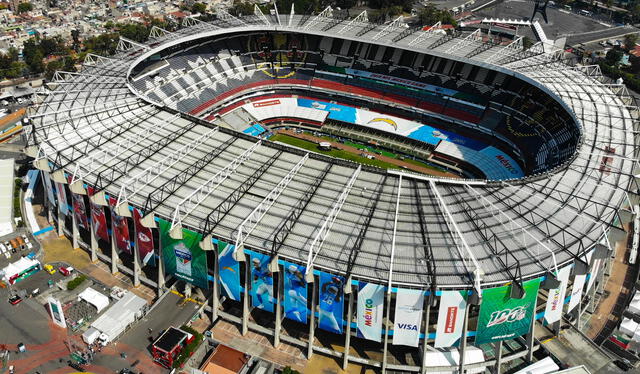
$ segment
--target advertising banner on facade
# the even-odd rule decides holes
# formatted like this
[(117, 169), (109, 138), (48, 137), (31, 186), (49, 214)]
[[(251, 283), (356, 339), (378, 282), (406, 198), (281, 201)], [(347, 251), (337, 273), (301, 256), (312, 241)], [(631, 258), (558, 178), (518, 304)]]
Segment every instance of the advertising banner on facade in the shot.
[(79, 195), (72, 192), (72, 198), (74, 214), (78, 227), (89, 231), (89, 226), (84, 199), (83, 195)]
[(379, 342), (381, 341), (382, 333), (383, 310), (385, 290), (385, 286), (359, 281), (358, 285), (357, 310), (357, 337)]
[(571, 270), (571, 266), (566, 266), (558, 271), (557, 278), (560, 283), (560, 287), (549, 290), (549, 294), (545, 310), (544, 321), (547, 324), (551, 324), (559, 321), (562, 315), (563, 308), (566, 291)]
[[(93, 229), (95, 237), (103, 240), (109, 243), (109, 236), (106, 221), (106, 216), (103, 207), (99, 205), (92, 203), (90, 199), (89, 203), (91, 212), (91, 217), (93, 225)], [(93, 196), (94, 192), (94, 188), (89, 186), (87, 190), (89, 196)]]
[(47, 300), (53, 321), (57, 325), (60, 327), (65, 328), (67, 327), (63, 309), (61, 304), (59, 300), (49, 297)]
[(174, 239), (170, 237), (169, 232), (171, 224), (163, 220), (159, 220), (159, 227), (161, 238), (160, 242), (162, 246), (162, 255), (164, 260), (165, 272), (173, 274), (177, 277), (203, 289), (208, 289), (208, 281), (206, 253), (200, 248), (199, 244), (202, 239), (202, 235), (193, 231), (182, 229), (182, 239)]
[(154, 252), (154, 246), (152, 233), (150, 228), (144, 227), (140, 221), (142, 217), (141, 212), (136, 208), (133, 209), (134, 224), (139, 257), (141, 266), (148, 265), (155, 265)]
[(286, 318), (306, 324), (308, 311), (307, 306), (307, 284), (304, 277), (307, 267), (288, 262), (284, 262), (284, 303), (283, 301), (285, 319)]
[(590, 274), (587, 283), (586, 291), (584, 292), (588, 293), (591, 289), (595, 282), (599, 273), (602, 263), (603, 260), (599, 259), (595, 259), (591, 268)]
[(231, 300), (240, 301), (241, 296), (240, 273), (239, 263), (233, 258), (233, 254), (235, 246), (219, 240), (217, 245), (218, 251), (218, 255), (219, 277), (220, 285), (224, 295)]
[(60, 183), (55, 183), (56, 188), (56, 192), (58, 196), (58, 201), (60, 204), (60, 209), (61, 213), (65, 216), (69, 214), (68, 203), (66, 196), (66, 192), (63, 185)]
[(482, 295), (482, 302), (479, 315), (475, 341), (476, 345), (514, 338), (521, 336), (529, 332), (531, 322), (534, 317), (536, 299), (540, 282), (540, 278), (524, 282), (523, 286), (525, 293), (524, 297), (521, 299), (510, 298), (510, 286), (497, 287), (483, 290)]
[(42, 171), (44, 184), (45, 190), (46, 188), (47, 197), (49, 201), (52, 205), (50, 206), (57, 206), (57, 202), (54, 193), (53, 185), (50, 178), (50, 174), (48, 172)]
[(126, 217), (119, 216), (115, 212), (115, 208), (117, 204), (117, 198), (109, 196), (109, 200), (110, 212), (111, 212), (112, 230), (114, 235), (116, 247), (119, 251), (125, 252), (130, 255), (132, 255), (132, 248), (130, 239), (128, 223)]
[(467, 290), (462, 291), (441, 291), (438, 319), (434, 348), (458, 346), (462, 335), (463, 323), (467, 304), (466, 300), (467, 294)]
[(257, 308), (270, 312), (274, 312), (274, 306), (276, 302), (274, 295), (273, 279), (273, 275), (269, 270), (270, 257), (267, 255), (247, 250), (246, 253), (250, 255), (251, 269), (251, 291), (252, 305)]
[(568, 306), (567, 313), (570, 313), (580, 302), (586, 278), (586, 274), (584, 275), (575, 275), (572, 288)]
[(321, 272), (319, 286), (319, 310), (318, 325), (321, 329), (339, 334), (343, 334), (343, 321), (344, 299), (343, 294), (345, 281), (344, 277)]
[(393, 339), (392, 343), (395, 345), (403, 345), (415, 347), (419, 346), (419, 342), (424, 302), (424, 291), (411, 289), (398, 289), (396, 297), (395, 315), (393, 331)]

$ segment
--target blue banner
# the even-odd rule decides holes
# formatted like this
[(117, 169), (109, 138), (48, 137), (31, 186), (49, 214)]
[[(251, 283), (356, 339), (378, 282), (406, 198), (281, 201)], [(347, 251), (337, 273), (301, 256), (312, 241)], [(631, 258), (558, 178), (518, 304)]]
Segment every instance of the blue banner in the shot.
[(233, 258), (233, 254), (235, 246), (219, 240), (217, 244), (218, 248), (219, 281), (222, 290), (222, 294), (232, 300), (240, 301), (241, 297), (240, 276), (240, 272), (239, 263)]
[(329, 112), (328, 117), (329, 119), (333, 119), (349, 123), (356, 123), (357, 116), (356, 113), (356, 108), (322, 101), (314, 100), (303, 98), (298, 98), (297, 101), (298, 106), (303, 107), (326, 111)]
[(319, 295), (319, 311), (318, 326), (322, 329), (331, 332), (343, 334), (343, 321), (344, 299), (343, 294), (345, 281), (344, 277), (320, 272)]
[(306, 324), (308, 311), (307, 304), (307, 284), (304, 277), (306, 270), (305, 266), (294, 264), (295, 263), (284, 262), (284, 309), (285, 317), (292, 320)]
[(251, 291), (252, 305), (256, 308), (271, 312), (274, 312), (274, 306), (275, 302), (273, 286), (273, 275), (268, 269), (270, 258), (268, 255), (247, 250), (246, 253), (250, 254), (251, 278)]

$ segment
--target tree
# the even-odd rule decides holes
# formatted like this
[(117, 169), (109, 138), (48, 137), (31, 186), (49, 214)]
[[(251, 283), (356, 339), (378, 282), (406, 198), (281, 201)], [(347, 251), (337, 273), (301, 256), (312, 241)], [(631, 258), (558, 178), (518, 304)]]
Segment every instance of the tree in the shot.
[(33, 6), (32, 4), (27, 2), (23, 2), (18, 5), (18, 10), (17, 8), (18, 14), (31, 11), (32, 9), (33, 11)]
[(197, 14), (195, 13), (203, 14), (206, 12), (206, 8), (207, 8), (206, 4), (200, 3), (201, 2), (197, 2), (193, 4), (191, 8), (191, 13)]
[(56, 71), (64, 70), (63, 69), (63, 63), (62, 59), (57, 59), (46, 64), (45, 73), (45, 75), (46, 79), (51, 80), (53, 77)]
[(247, 1), (234, 1), (233, 6), (230, 10), (230, 13), (236, 15), (236, 16), (253, 14), (254, 7), (255, 6)]
[(151, 29), (142, 24), (136, 23), (130, 23), (121, 26), (118, 31), (120, 35), (128, 39), (138, 42), (147, 42), (150, 30)]
[(454, 26), (457, 24), (455, 20), (450, 12), (446, 10), (441, 10), (437, 8), (432, 4), (430, 3), (427, 5), (418, 12), (418, 18), (421, 25), (425, 25), (430, 26), (440, 21), (443, 24), (450, 24)]
[(617, 65), (622, 58), (623, 57), (623, 53), (620, 49), (616, 48), (613, 48), (607, 52), (606, 57), (605, 55), (605, 60), (607, 64), (612, 66)]
[(624, 38), (624, 44), (626, 49), (629, 50), (633, 49), (635, 46), (638, 39), (638, 35), (636, 34), (626, 34)]

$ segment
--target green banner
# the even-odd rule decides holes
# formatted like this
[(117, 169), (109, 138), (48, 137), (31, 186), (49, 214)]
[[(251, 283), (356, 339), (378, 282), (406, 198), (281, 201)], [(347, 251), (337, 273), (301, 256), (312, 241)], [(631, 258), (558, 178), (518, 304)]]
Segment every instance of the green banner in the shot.
[(523, 284), (525, 295), (523, 299), (514, 299), (510, 298), (510, 285), (495, 288), (485, 289), (482, 293), (482, 302), (478, 319), (478, 323), (475, 341), (476, 345), (515, 338), (524, 335), (529, 332), (531, 322), (534, 317), (535, 309), (535, 303), (540, 282), (540, 278), (528, 281)]
[(163, 220), (159, 220), (159, 228), (165, 269), (165, 273), (169, 273), (173, 274), (177, 277), (203, 289), (208, 289), (208, 278), (206, 253), (199, 247), (199, 243), (202, 239), (202, 235), (198, 233), (183, 229), (183, 239), (174, 239), (170, 237), (169, 232), (171, 224)]

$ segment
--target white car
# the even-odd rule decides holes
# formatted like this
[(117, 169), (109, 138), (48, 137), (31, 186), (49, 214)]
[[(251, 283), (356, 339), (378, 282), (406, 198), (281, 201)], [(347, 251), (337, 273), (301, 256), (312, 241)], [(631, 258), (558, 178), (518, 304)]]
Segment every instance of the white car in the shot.
[(33, 244), (30, 242), (26, 242), (26, 245), (28, 249), (32, 249), (33, 248)]

